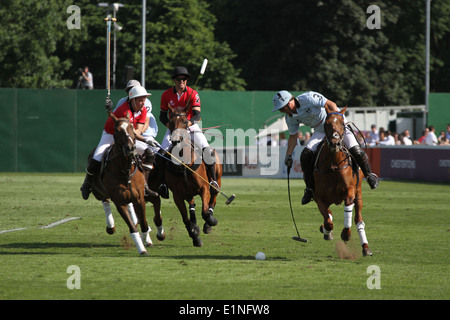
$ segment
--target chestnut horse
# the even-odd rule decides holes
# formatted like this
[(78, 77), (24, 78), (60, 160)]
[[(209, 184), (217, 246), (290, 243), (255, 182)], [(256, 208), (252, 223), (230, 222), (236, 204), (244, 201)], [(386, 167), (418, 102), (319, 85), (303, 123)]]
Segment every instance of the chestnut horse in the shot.
[[(217, 225), (218, 221), (213, 215), (217, 194), (210, 186), (205, 164), (189, 137), (187, 128), (188, 122), (185, 111), (179, 111), (171, 110), (171, 114), (169, 118), (169, 128), (173, 134), (171, 136), (173, 147), (171, 156), (173, 161), (168, 161), (165, 170), (165, 176), (166, 184), (172, 192), (175, 203), (181, 214), (184, 223), (189, 235), (193, 240), (193, 245), (200, 247), (204, 244), (199, 237), (200, 232), (195, 215), (195, 209), (194, 196), (199, 195), (202, 200), (202, 216), (205, 221), (203, 228), (203, 233), (211, 233), (212, 227)], [(218, 156), (214, 151), (217, 182), (221, 186), (222, 166)], [(186, 200), (189, 204), (190, 217), (189, 218), (185, 202)]]
[[(123, 118), (117, 119), (111, 112), (110, 116), (115, 120), (114, 142), (109, 150), (105, 151), (103, 159), (104, 167), (100, 174), (95, 177), (92, 187), (92, 192), (97, 200), (103, 201), (104, 207), (110, 198), (115, 205), (119, 213), (129, 228), (130, 235), (136, 246), (140, 255), (147, 255), (143, 240), (148, 246), (149, 232), (150, 230), (146, 220), (145, 211), (144, 186), (144, 174), (139, 170), (135, 147), (135, 136), (132, 123), (127, 119)], [(127, 209), (128, 203), (132, 203), (142, 232), (142, 240), (140, 237), (135, 224), (133, 222)], [(114, 233), (113, 219), (111, 214), (108, 218), (106, 207), (105, 212), (107, 215), (107, 222), (110, 221), (107, 226), (107, 232), (110, 234)]]
[(356, 166), (343, 142), (345, 130), (344, 117), (345, 108), (341, 111), (328, 113), (325, 123), (325, 137), (318, 149), (316, 160), (314, 173), (315, 187), (314, 199), (317, 204), (318, 208), (324, 219), (324, 224), (320, 227), (320, 231), (324, 233), (324, 239), (329, 240), (333, 239), (332, 234), (333, 226), (332, 217), (332, 213), (329, 208), (331, 204), (340, 205), (343, 201), (345, 205), (344, 214), (344, 228), (341, 234), (342, 240), (346, 241), (350, 240), (353, 206), (355, 209), (355, 214), (354, 221), (357, 226), (358, 233), (363, 250), (363, 256), (372, 255), (372, 253), (368, 246), (365, 230), (365, 225), (362, 218), (361, 212), (363, 204), (361, 187), (363, 175), (361, 170)]

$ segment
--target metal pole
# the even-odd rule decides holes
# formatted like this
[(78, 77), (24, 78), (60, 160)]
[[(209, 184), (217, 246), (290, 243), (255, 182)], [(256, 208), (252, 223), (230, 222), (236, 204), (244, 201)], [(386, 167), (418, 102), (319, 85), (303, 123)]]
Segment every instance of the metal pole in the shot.
[(141, 84), (144, 88), (145, 86), (145, 52), (146, 32), (146, 0), (142, 0), (142, 38), (141, 67)]
[(113, 39), (114, 45), (113, 62), (113, 78), (112, 89), (116, 89), (116, 20), (116, 8), (113, 8), (114, 12), (114, 24)]
[[(425, 61), (426, 66), (425, 93), (425, 98), (426, 114), (425, 116), (427, 117), (429, 110), (429, 102), (430, 80), (430, 66), (429, 68), (430, 60), (430, 6), (431, 0), (426, 0), (426, 63)], [(426, 117), (423, 123), (427, 123)]]

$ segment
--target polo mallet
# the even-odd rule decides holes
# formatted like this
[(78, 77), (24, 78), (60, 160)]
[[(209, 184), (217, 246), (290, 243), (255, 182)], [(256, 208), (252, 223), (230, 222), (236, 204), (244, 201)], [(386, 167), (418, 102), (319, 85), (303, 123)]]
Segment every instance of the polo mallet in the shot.
[[(208, 63), (208, 59), (205, 58), (202, 64), (200, 72), (194, 84), (193, 89), (196, 90), (196, 87), (199, 80), (205, 72)], [(188, 100), (187, 104), (185, 108), (187, 111), (189, 108), (193, 91), (192, 90)]]
[(227, 205), (228, 205), (237, 197), (235, 196), (237, 195), (233, 194), (229, 197), (227, 196), (219, 189), (213, 186), (210, 182), (205, 179), (192, 169), (168, 151), (164, 150), (160, 144), (155, 141), (157, 146), (161, 149), (163, 150), (173, 158), (176, 160), (186, 168), (190, 170), (191, 172), (195, 174), (205, 182), (211, 187), (214, 189), (227, 199), (228, 200), (224, 203)]
[(297, 234), (297, 236), (293, 236), (292, 239), (297, 241), (304, 242), (306, 243), (308, 240), (300, 237), (298, 229), (294, 218), (291, 201), (290, 188), (290, 176), (289, 178), (290, 172), (290, 167), (288, 167), (287, 170), (287, 175), (288, 189), (288, 193), (290, 208), (291, 214), (293, 221)]

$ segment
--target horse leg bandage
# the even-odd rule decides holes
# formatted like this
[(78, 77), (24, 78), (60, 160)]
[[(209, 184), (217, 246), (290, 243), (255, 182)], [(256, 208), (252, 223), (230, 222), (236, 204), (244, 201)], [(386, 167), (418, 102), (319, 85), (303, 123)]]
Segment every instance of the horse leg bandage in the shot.
[(131, 237), (133, 241), (136, 246), (139, 253), (140, 254), (142, 254), (144, 252), (146, 252), (146, 250), (144, 246), (141, 238), (138, 231), (134, 233), (130, 233), (130, 237)]
[(115, 224), (114, 223), (114, 219), (112, 214), (111, 209), (110, 203), (106, 201), (104, 203), (102, 200), (102, 204), (104, 209), (106, 219), (106, 223), (108, 228), (113, 228)]
[(134, 208), (133, 203), (129, 203), (127, 206), (128, 214), (129, 212), (130, 218), (131, 220), (134, 225), (137, 225), (138, 221)]
[(365, 231), (365, 225), (363, 221), (361, 221), (357, 223), (357, 229), (359, 236), (361, 245), (366, 244), (364, 243), (368, 244), (368, 243)]
[(352, 216), (354, 204), (352, 204), (348, 206), (345, 206), (344, 211), (344, 227), (347, 228), (351, 228), (352, 224)]

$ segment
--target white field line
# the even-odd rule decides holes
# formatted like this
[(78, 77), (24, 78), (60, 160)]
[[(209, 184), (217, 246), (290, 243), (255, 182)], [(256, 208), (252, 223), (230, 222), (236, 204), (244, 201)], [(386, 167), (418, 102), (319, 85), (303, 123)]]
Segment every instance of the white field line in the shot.
[[(68, 218), (64, 219), (54, 222), (42, 227), (38, 227), (37, 229), (47, 229), (52, 228), (61, 224), (74, 220), (81, 219), (81, 217), (70, 217), (72, 218)], [(15, 228), (17, 229), (4, 230), (0, 231), (0, 234), (17, 231), (25, 230), (30, 229), (34, 229), (32, 228)]]

